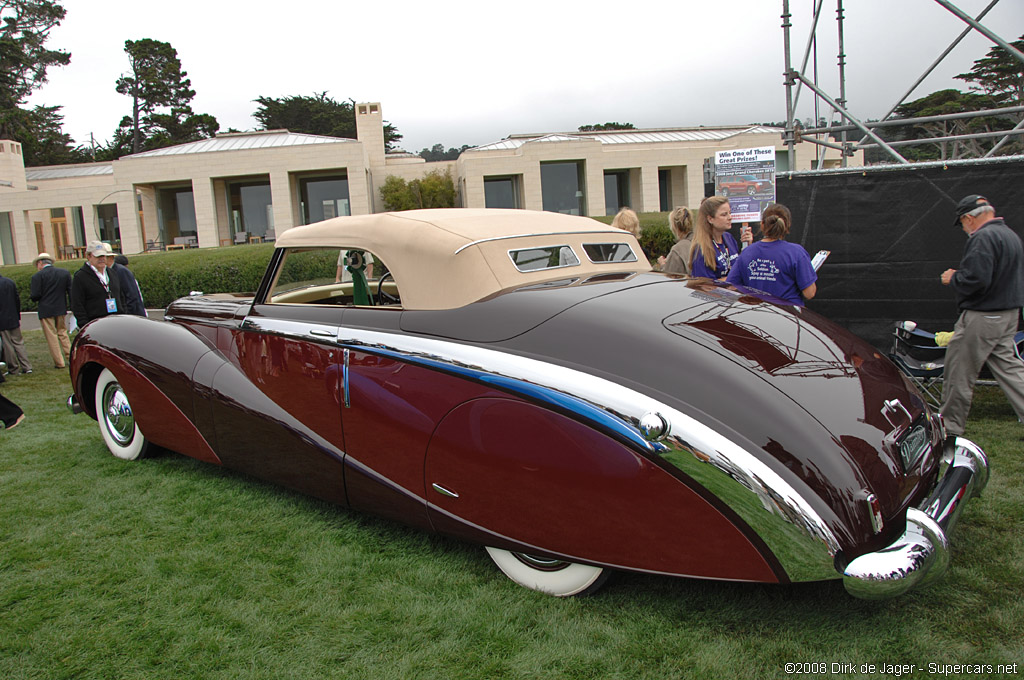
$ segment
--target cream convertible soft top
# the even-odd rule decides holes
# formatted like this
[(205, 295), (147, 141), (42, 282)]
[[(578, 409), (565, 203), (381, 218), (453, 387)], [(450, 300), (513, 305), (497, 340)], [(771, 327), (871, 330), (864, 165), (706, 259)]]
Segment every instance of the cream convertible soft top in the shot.
[[(459, 307), (484, 298), (503, 289), (570, 277), (583, 277), (614, 271), (643, 272), (652, 270), (636, 240), (630, 233), (607, 226), (593, 219), (549, 212), (489, 209), (431, 209), (335, 218), (285, 231), (276, 239), (277, 248), (320, 247), (367, 250), (388, 265), (400, 292), (403, 306), (409, 309), (446, 309)], [(581, 263), (577, 265), (524, 273), (517, 270), (508, 254), (510, 250), (569, 245)], [(628, 243), (637, 257), (636, 263), (592, 263), (582, 248), (583, 244)]]

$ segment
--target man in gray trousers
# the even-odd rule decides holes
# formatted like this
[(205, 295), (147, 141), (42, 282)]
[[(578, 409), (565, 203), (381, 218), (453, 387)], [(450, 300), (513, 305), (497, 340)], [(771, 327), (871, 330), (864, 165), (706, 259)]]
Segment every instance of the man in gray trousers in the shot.
[(942, 413), (949, 435), (962, 435), (970, 408), (974, 385), (981, 369), (986, 363), (1016, 412), (1019, 420), (1024, 423), (1024, 364), (1016, 354), (1013, 340), (1024, 303), (1024, 245), (1019, 236), (998, 217), (987, 199), (979, 195), (968, 195), (957, 204), (956, 222), (968, 236), (959, 268), (946, 270), (940, 277), (943, 284), (953, 287), (961, 313), (946, 353)]

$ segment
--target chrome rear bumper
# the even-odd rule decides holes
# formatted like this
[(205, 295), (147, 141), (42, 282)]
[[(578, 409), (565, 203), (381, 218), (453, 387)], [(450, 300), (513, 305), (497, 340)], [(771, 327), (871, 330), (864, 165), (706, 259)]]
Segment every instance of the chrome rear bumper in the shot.
[(981, 493), (988, 481), (988, 462), (984, 453), (975, 443), (957, 436), (952, 443), (952, 460), (945, 474), (927, 500), (918, 507), (908, 509), (906, 531), (899, 539), (883, 549), (862, 555), (850, 562), (843, 574), (844, 585), (850, 594), (861, 599), (880, 600), (897, 596), (916, 586), (922, 586), (940, 577), (949, 565), (949, 536), (966, 502)]

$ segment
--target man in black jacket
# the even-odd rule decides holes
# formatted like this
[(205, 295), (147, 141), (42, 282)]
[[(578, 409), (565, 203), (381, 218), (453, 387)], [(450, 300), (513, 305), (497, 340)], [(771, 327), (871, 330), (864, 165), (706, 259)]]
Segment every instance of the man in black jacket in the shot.
[(1014, 337), (1024, 302), (1024, 245), (1019, 236), (998, 217), (987, 199), (978, 195), (970, 195), (958, 202), (956, 222), (969, 237), (958, 269), (947, 269), (940, 277), (943, 284), (953, 287), (961, 312), (946, 354), (942, 412), (949, 435), (962, 435), (970, 408), (974, 384), (981, 369), (986, 363), (1020, 419), (1024, 423), (1024, 364), (1015, 353)]
[(118, 278), (126, 306), (126, 313), (144, 317), (148, 316), (145, 307), (140, 287), (134, 274), (128, 267), (128, 258), (122, 254), (115, 255), (108, 252), (107, 259), (107, 270)]
[(80, 328), (95, 318), (117, 313), (125, 313), (126, 307), (117, 276), (111, 276), (106, 270), (106, 257), (108, 245), (100, 241), (93, 241), (88, 244), (86, 254), (86, 263), (73, 275), (71, 291), (71, 309)]
[(65, 320), (68, 309), (68, 299), (71, 289), (71, 275), (67, 270), (53, 266), (53, 257), (44, 252), (39, 254), (33, 262), (38, 271), (30, 278), (30, 297), (38, 303), (38, 317), (55, 367), (59, 369), (66, 368), (65, 357), (70, 355), (70, 343)]
[(32, 373), (32, 368), (27, 355), (20, 327), (21, 305), (20, 296), (14, 281), (4, 276), (0, 276), (0, 338), (2, 338), (3, 354), (8, 365), (10, 374), (20, 373), (25, 374)]

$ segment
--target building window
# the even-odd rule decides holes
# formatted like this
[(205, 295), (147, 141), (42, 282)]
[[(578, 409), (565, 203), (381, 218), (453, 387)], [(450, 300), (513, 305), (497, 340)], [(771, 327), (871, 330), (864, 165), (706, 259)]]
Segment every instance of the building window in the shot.
[(332, 176), (325, 176), (299, 179), (301, 202), (302, 224), (309, 224), (339, 216), (346, 216), (351, 215), (348, 181), (346, 174)]
[(521, 175), (499, 177), (484, 177), (485, 208), (500, 208), (519, 209), (521, 205), (520, 195)]
[(237, 239), (241, 233), (246, 240), (255, 237), (268, 238), (268, 231), (274, 230), (272, 196), (269, 180), (258, 181), (238, 182), (228, 184), (228, 201), (231, 218), (232, 235)]
[(117, 251), (120, 246), (120, 237), (119, 224), (116, 204), (105, 204), (96, 206), (100, 240), (110, 243)]
[(659, 192), (660, 211), (664, 212), (672, 210), (671, 179), (671, 169), (663, 168), (658, 170)]
[(629, 193), (629, 170), (615, 170), (613, 171), (605, 171), (604, 176), (605, 204), (606, 215), (615, 215), (620, 209), (631, 205)]
[(169, 188), (157, 190), (159, 240), (166, 244), (181, 243), (175, 239), (197, 238), (198, 234), (193, 191), (191, 187)]
[(584, 161), (569, 161), (567, 162), (557, 162), (541, 163), (540, 167), (541, 173), (542, 204), (543, 210), (548, 211), (574, 215), (586, 215), (586, 203), (584, 169)]
[(81, 207), (72, 208), (73, 231), (75, 238), (75, 245), (81, 246), (86, 245), (84, 212)]

